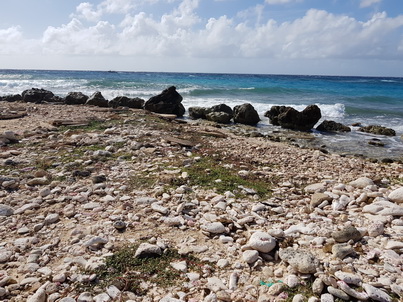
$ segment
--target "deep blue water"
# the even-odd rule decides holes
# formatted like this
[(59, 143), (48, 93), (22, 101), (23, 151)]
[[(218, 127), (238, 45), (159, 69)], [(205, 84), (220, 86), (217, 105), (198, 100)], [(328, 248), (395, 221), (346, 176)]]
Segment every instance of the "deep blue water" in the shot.
[(183, 103), (186, 108), (193, 106), (208, 106), (224, 103), (233, 106), (248, 102), (254, 106), (262, 117), (261, 127), (269, 125), (267, 120), (262, 115), (274, 105), (289, 105), (301, 110), (310, 104), (316, 104), (321, 108), (323, 119), (328, 119), (347, 124), (360, 122), (364, 125), (377, 124), (395, 129), (399, 135), (393, 143), (401, 143), (399, 136), (403, 133), (403, 78), (379, 77), (306, 76), (302, 75), (269, 75), (235, 74), (166, 73), (134, 72), (82, 71), (11, 70), (0, 70), (0, 95), (15, 94), (32, 87), (48, 89), (57, 95), (63, 96), (72, 91), (80, 91), (89, 95), (96, 91), (100, 91), (108, 99), (122, 95), (147, 99), (168, 87), (174, 85), (183, 97)]

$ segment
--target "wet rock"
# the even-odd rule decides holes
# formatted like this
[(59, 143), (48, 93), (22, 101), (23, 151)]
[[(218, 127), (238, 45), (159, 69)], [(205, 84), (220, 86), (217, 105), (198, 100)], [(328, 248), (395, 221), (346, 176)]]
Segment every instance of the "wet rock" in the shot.
[(205, 119), (208, 117), (206, 117), (208, 113), (212, 112), (212, 110), (211, 108), (203, 107), (189, 107), (188, 109), (189, 115), (191, 118), (196, 119)]
[(119, 96), (109, 101), (108, 106), (111, 107), (115, 108), (118, 107), (126, 107), (136, 109), (142, 109), (144, 106), (145, 102), (146, 101), (140, 98), (129, 98), (125, 96)]
[(316, 130), (323, 132), (350, 132), (351, 130), (351, 128), (340, 123), (334, 122), (335, 121), (324, 120), (320, 125), (316, 127)]
[(369, 125), (371, 126), (361, 127), (357, 130), (359, 131), (374, 134), (379, 135), (392, 136), (396, 136), (396, 134), (395, 130), (381, 126), (377, 125)]
[(82, 92), (69, 92), (64, 99), (64, 103), (68, 105), (81, 105), (85, 104), (88, 99), (88, 96), (83, 94)]
[(103, 96), (101, 92), (97, 91), (88, 98), (85, 104), (87, 105), (91, 105), (101, 107), (108, 107), (108, 102)]
[(232, 116), (229, 114), (225, 112), (211, 112), (206, 115), (206, 119), (213, 122), (224, 124), (228, 124), (231, 122)]
[(242, 105), (235, 106), (233, 110), (233, 114), (234, 122), (249, 125), (256, 125), (260, 120), (259, 116), (257, 112), (253, 106), (251, 104), (247, 103)]
[(176, 91), (176, 87), (172, 86), (164, 90), (163, 90), (161, 94), (152, 97), (144, 104), (144, 109), (152, 112), (166, 114), (174, 114), (180, 117), (184, 115), (185, 109), (182, 103), (182, 96)]
[(50, 91), (44, 89), (32, 88), (33, 89), (28, 89), (23, 91), (22, 94), (22, 98), (24, 102), (33, 103), (40, 103), (44, 102), (49, 101), (54, 97), (54, 94)]

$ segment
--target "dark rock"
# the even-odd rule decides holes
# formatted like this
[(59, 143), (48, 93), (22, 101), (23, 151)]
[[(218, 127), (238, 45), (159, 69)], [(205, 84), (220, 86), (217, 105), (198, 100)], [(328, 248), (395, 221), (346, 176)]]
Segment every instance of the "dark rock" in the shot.
[(333, 240), (334, 238), (336, 242), (340, 243), (349, 242), (347, 241), (352, 240), (355, 242), (359, 241), (363, 236), (362, 235), (355, 227), (350, 225), (351, 226), (347, 226), (342, 229), (338, 231), (333, 232), (332, 234)]
[(260, 120), (259, 116), (257, 112), (251, 104), (247, 103), (246, 104), (235, 106), (233, 111), (234, 113), (234, 122), (249, 125), (256, 125)]
[(210, 113), (206, 115), (207, 120), (212, 121), (217, 123), (226, 124), (230, 123), (232, 117), (230, 114), (220, 111), (222, 112), (210, 112)]
[(383, 163), (393, 163), (394, 161), (394, 159), (388, 158), (384, 158), (380, 161)]
[(152, 112), (166, 114), (174, 114), (178, 116), (183, 116), (185, 109), (182, 103), (182, 96), (176, 91), (176, 87), (172, 86), (162, 91), (161, 94), (151, 97), (144, 105), (144, 109)]
[(332, 121), (324, 120), (320, 125), (316, 127), (316, 130), (323, 132), (350, 132), (351, 130), (351, 128), (340, 123), (339, 123)]
[(101, 183), (105, 182), (107, 179), (105, 175), (96, 175), (91, 177), (92, 181), (94, 184)]
[(23, 91), (22, 95), (22, 99), (24, 102), (37, 103), (41, 103), (45, 101), (49, 101), (54, 95), (52, 92), (44, 89), (43, 89), (34, 88)]
[(53, 97), (48, 100), (47, 101), (47, 102), (52, 103), (64, 103), (64, 98), (63, 98), (59, 96), (54, 95)]
[(232, 119), (233, 115), (233, 111), (230, 107), (225, 104), (221, 104), (213, 106), (210, 108), (212, 112), (222, 112), (226, 113), (231, 116)]
[(321, 117), (321, 113), (320, 108), (316, 105), (308, 105), (301, 113), (292, 107), (284, 106), (273, 106), (270, 110), (265, 113), (265, 116), (269, 118), (271, 123), (274, 125), (278, 125), (284, 128), (295, 130), (304, 131), (308, 131), (312, 129), (314, 125), (318, 122)]
[(391, 136), (395, 136), (396, 134), (395, 130), (381, 126), (377, 125), (369, 125), (371, 126), (362, 127), (357, 130), (359, 131), (373, 134), (380, 135)]
[(65, 98), (64, 99), (65, 104), (70, 105), (76, 105), (85, 104), (89, 97), (80, 92), (69, 92)]
[(114, 107), (112, 108), (121, 107), (126, 107), (136, 109), (142, 109), (144, 106), (145, 102), (143, 99), (139, 98), (129, 98), (125, 96), (119, 96), (117, 97), (116, 97), (110, 101), (109, 102), (109, 107)]
[(85, 104), (87, 105), (91, 105), (101, 107), (108, 107), (108, 101), (103, 97), (102, 93), (98, 91), (99, 92), (96, 92), (88, 98), (88, 99)]
[(13, 95), (8, 95), (1, 97), (0, 96), (0, 101), (11, 102), (21, 101), (22, 100), (22, 96), (20, 94), (17, 94)]
[(385, 145), (386, 144), (381, 141), (376, 139), (374, 139), (367, 142), (369, 143), (367, 144), (379, 147), (384, 147)]
[(197, 107), (192, 107), (188, 108), (189, 116), (194, 119), (206, 119), (206, 115), (211, 112), (212, 112), (212, 110), (211, 108), (203, 107), (199, 107), (195, 106)]

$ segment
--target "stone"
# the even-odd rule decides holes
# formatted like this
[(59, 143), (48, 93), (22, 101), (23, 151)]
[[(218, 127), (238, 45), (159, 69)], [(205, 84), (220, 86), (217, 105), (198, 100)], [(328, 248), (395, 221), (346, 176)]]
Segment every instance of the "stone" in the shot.
[(293, 297), (292, 302), (305, 302), (305, 299), (304, 295), (300, 294), (297, 294)]
[(309, 105), (301, 112), (300, 112), (293, 108), (288, 106), (273, 106), (270, 110), (265, 113), (265, 116), (269, 118), (270, 122), (274, 125), (278, 125), (284, 128), (301, 131), (310, 131), (314, 126), (321, 118), (321, 112), (320, 108), (316, 105)]
[(300, 249), (295, 251), (293, 248), (287, 248), (285, 249), (279, 249), (279, 255), (280, 259), (288, 263), (292, 267), (300, 273), (307, 274), (311, 274), (316, 272), (319, 267), (320, 263), (318, 259), (309, 251)]
[(225, 112), (211, 112), (206, 115), (206, 119), (213, 122), (224, 124), (228, 124), (231, 122), (232, 116), (229, 114)]
[(144, 243), (140, 244), (135, 253), (135, 257), (142, 258), (157, 256), (161, 256), (162, 254), (162, 249), (157, 245), (155, 245), (147, 243)]
[(326, 188), (325, 184), (321, 183), (315, 183), (317, 184), (312, 184), (307, 186), (304, 188), (305, 192), (310, 193), (323, 192), (327, 189)]
[(100, 294), (99, 294), (93, 297), (93, 301), (96, 302), (107, 302), (112, 301), (111, 297), (106, 293), (102, 293)]
[(120, 297), (121, 293), (121, 292), (116, 286), (112, 285), (111, 285), (109, 286), (108, 286), (106, 290), (108, 295), (114, 300), (116, 300)]
[(380, 221), (376, 221), (378, 222), (371, 223), (368, 227), (368, 235), (371, 237), (376, 237), (382, 235), (384, 232), (384, 223)]
[(373, 180), (367, 177), (361, 177), (355, 180), (350, 182), (349, 184), (354, 187), (356, 188), (360, 188), (362, 189), (368, 186), (370, 186), (374, 185), (374, 184)]
[(259, 231), (253, 233), (249, 239), (247, 246), (248, 247), (263, 253), (268, 253), (274, 249), (276, 245), (276, 239), (272, 237), (272, 236), (265, 232)]
[(401, 187), (393, 191), (388, 195), (388, 199), (393, 202), (400, 204), (403, 203), (403, 187)]
[(323, 292), (324, 286), (325, 286), (323, 282), (320, 278), (316, 278), (312, 284), (312, 291), (314, 294), (319, 295)]
[(97, 91), (98, 92), (93, 93), (87, 100), (85, 104), (99, 107), (108, 107), (108, 102), (103, 96), (101, 92)]
[(349, 255), (350, 255), (355, 253), (354, 249), (348, 244), (344, 243), (342, 244), (334, 244), (332, 247), (332, 253), (335, 258), (343, 259)]
[(167, 215), (169, 213), (169, 209), (156, 203), (152, 203), (151, 206), (151, 207), (154, 211), (159, 213), (163, 215)]
[(108, 106), (111, 107), (115, 108), (120, 107), (126, 107), (134, 109), (142, 109), (144, 106), (145, 102), (146, 101), (142, 99), (137, 97), (135, 98), (129, 98), (125, 96), (119, 96), (109, 101)]
[(220, 278), (216, 277), (209, 277), (211, 278), (207, 278), (207, 287), (214, 292), (217, 292), (221, 290), (226, 290), (228, 289)]
[(392, 300), (392, 298), (386, 293), (380, 289), (373, 286), (369, 284), (364, 283), (362, 286), (367, 294), (369, 298), (370, 298), (376, 301), (385, 302), (391, 302)]
[(89, 247), (94, 249), (98, 249), (103, 247), (107, 242), (108, 244), (108, 240), (104, 238), (97, 236), (95, 236), (93, 237), (84, 243), (84, 247)]
[(2, 204), (0, 204), (0, 216), (10, 216), (14, 214), (14, 209), (12, 207)]
[(68, 105), (81, 105), (85, 104), (89, 97), (81, 92), (69, 92), (64, 99), (64, 103)]
[(362, 282), (362, 278), (357, 275), (351, 273), (340, 271), (338, 271), (333, 274), (338, 278), (338, 279), (343, 281), (348, 284), (352, 284), (358, 286), (360, 286)]
[(335, 239), (336, 242), (341, 243), (348, 242), (349, 240), (353, 240), (354, 242), (358, 241), (363, 237), (361, 233), (353, 226), (349, 225), (351, 226), (347, 226), (340, 230), (332, 233), (332, 238)]
[(311, 208), (314, 208), (318, 206), (324, 202), (325, 201), (330, 201), (333, 199), (328, 195), (323, 193), (317, 192), (311, 196), (311, 199), (310, 204)]
[(326, 294), (322, 294), (320, 297), (320, 301), (323, 302), (334, 302), (334, 298), (332, 294), (328, 293), (324, 293)]
[(377, 125), (370, 125), (368, 126), (359, 128), (358, 131), (374, 134), (379, 135), (392, 136), (396, 136), (396, 132), (393, 129)]
[(24, 102), (33, 103), (41, 103), (46, 101), (50, 101), (54, 96), (54, 94), (50, 91), (44, 89), (32, 88), (33, 89), (28, 89), (23, 91), (22, 94), (22, 98)]
[(260, 120), (258, 113), (252, 105), (248, 103), (245, 104), (234, 106), (233, 113), (233, 118), (235, 123), (239, 123), (249, 125), (256, 125)]
[(351, 132), (351, 128), (340, 123), (338, 123), (334, 121), (324, 120), (320, 125), (316, 127), (316, 130), (323, 132)]
[(44, 223), (48, 225), (51, 224), (58, 222), (60, 218), (59, 215), (60, 214), (55, 213), (51, 213), (47, 215), (44, 220)]
[(292, 274), (290, 275), (289, 275), (285, 278), (284, 282), (286, 283), (288, 287), (293, 288), (297, 287), (300, 283), (300, 281), (298, 277), (296, 275)]
[(161, 92), (161, 94), (152, 97), (144, 104), (144, 109), (152, 112), (166, 114), (174, 114), (180, 117), (184, 115), (185, 109), (181, 102), (182, 102), (183, 97), (176, 91), (176, 87), (172, 86)]
[(220, 222), (208, 222), (202, 225), (201, 224), (201, 229), (212, 234), (219, 234), (227, 232), (227, 230), (224, 225)]
[(13, 255), (13, 252), (6, 250), (0, 250), (0, 263), (4, 263), (8, 262)]
[(169, 264), (176, 270), (184, 273), (188, 272), (187, 271), (187, 262), (185, 261), (181, 261), (179, 262), (173, 262)]
[(255, 262), (259, 259), (259, 252), (255, 250), (247, 250), (243, 252), (242, 257), (245, 262), (249, 264), (253, 264)]
[(197, 107), (189, 107), (188, 110), (189, 116), (193, 119), (207, 119), (206, 115), (211, 112), (212, 112), (212, 108), (202, 107), (195, 106)]

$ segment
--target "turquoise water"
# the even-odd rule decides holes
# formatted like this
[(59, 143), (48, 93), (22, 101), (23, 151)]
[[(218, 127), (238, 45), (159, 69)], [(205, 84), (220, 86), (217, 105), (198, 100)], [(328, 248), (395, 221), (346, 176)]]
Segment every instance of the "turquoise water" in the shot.
[(193, 106), (210, 106), (222, 103), (233, 106), (248, 102), (254, 106), (262, 117), (259, 127), (270, 127), (268, 120), (263, 117), (264, 112), (270, 109), (274, 105), (288, 105), (300, 110), (311, 104), (317, 104), (321, 109), (323, 118), (347, 124), (358, 123), (365, 125), (376, 124), (392, 128), (399, 134), (397, 138), (388, 144), (393, 148), (401, 144), (400, 136), (403, 132), (403, 78), (365, 77), (307, 76), (283, 75), (220, 74), (178, 73), (122, 72), (94, 71), (56, 71), (34, 70), (0, 70), (0, 95), (16, 94), (33, 87), (47, 89), (60, 96), (64, 96), (70, 91), (80, 91), (89, 95), (96, 91), (100, 91), (108, 99), (122, 95), (147, 99), (168, 87), (174, 85), (183, 97), (183, 103), (186, 108)]

